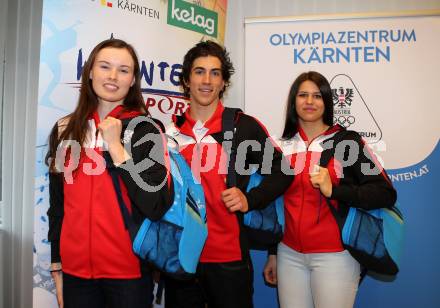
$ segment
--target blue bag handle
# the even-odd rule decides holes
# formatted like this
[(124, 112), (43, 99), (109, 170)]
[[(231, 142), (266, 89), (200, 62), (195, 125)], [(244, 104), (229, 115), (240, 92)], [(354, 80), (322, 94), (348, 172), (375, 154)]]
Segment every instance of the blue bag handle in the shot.
[[(191, 193), (192, 190), (197, 189), (195, 185), (191, 185), (191, 183), (197, 184), (197, 182), (188, 164), (181, 154), (176, 150), (172, 148), (168, 147), (168, 149), (171, 160), (174, 160), (176, 167), (180, 170), (180, 175), (184, 181), (180, 184), (189, 183), (188, 187), (183, 188), (188, 190), (187, 194), (187, 198), (192, 198), (191, 202), (197, 206), (197, 201), (192, 199), (193, 197)], [(206, 217), (206, 208), (204, 207), (200, 208), (196, 206), (192, 208), (202, 217)], [(178, 144), (172, 137), (167, 135), (167, 138), (175, 142), (178, 147)], [(200, 183), (197, 185), (201, 185)]]

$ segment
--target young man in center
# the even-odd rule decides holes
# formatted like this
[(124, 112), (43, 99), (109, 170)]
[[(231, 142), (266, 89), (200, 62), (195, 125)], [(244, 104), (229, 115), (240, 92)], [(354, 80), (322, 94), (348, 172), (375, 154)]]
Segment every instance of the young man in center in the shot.
[[(237, 156), (236, 166), (237, 180), (237, 187), (226, 188), (227, 163), (228, 159), (222, 146), (224, 135), (222, 128), (222, 115), (225, 108), (221, 101), (224, 92), (229, 85), (231, 75), (234, 71), (227, 52), (223, 47), (212, 41), (199, 42), (185, 54), (180, 81), (186, 95), (190, 100), (190, 106), (182, 116), (174, 117), (166, 132), (175, 138), (179, 144), (179, 150), (190, 166), (196, 178), (200, 180), (204, 190), (207, 208), (208, 237), (201, 255), (196, 277), (188, 281), (178, 281), (166, 277), (165, 304), (167, 308), (206, 308), (205, 303), (210, 308), (253, 308), (252, 300), (253, 288), (253, 274), (246, 235), (243, 231), (243, 214), (250, 210), (263, 208), (283, 193), (293, 180), (293, 176), (284, 174), (282, 166), (284, 159), (279, 149), (275, 148), (263, 126), (255, 119), (243, 113), (238, 113), (234, 121)], [(266, 177), (259, 186), (246, 193), (246, 187), (249, 180), (249, 172), (245, 172), (252, 166)]]

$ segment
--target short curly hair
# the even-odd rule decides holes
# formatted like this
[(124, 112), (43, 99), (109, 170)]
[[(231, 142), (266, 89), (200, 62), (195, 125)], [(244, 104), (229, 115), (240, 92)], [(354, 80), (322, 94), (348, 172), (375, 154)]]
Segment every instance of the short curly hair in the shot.
[(230, 84), (230, 79), (235, 70), (229, 56), (229, 54), (224, 47), (213, 41), (209, 40), (205, 41), (202, 41), (198, 43), (188, 51), (184, 57), (184, 59), (182, 67), (182, 71), (179, 78), (180, 84), (183, 88), (185, 97), (189, 98), (190, 88), (186, 85), (189, 81), (190, 76), (193, 63), (197, 58), (202, 57), (211, 56), (216, 57), (220, 60), (221, 64), (221, 69), (223, 81), (225, 82), (225, 86), (219, 94), (219, 98), (222, 98), (224, 93), (226, 89)]

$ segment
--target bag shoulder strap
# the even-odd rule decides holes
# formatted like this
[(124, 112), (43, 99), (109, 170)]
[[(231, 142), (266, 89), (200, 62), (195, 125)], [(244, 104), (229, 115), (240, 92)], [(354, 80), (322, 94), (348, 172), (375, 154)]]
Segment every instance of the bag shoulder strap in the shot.
[(233, 108), (225, 107), (222, 116), (222, 131), (225, 140), (231, 140), (231, 146), (224, 148), (228, 158), (228, 172), (226, 177), (226, 181), (227, 187), (233, 187), (237, 185), (237, 176), (235, 168), (236, 157), (237, 147), (235, 135), (235, 126), (234, 124), (238, 113), (242, 112), (242, 110), (238, 108)]
[[(120, 183), (120, 178), (116, 166), (114, 165), (109, 152), (105, 151), (103, 155), (106, 162), (106, 168), (112, 179), (113, 186), (115, 190), (117, 197), (118, 203), (124, 223), (125, 228), (129, 233), (129, 235), (133, 243), (136, 236), (137, 228), (125, 202), (122, 196), (122, 191)], [(122, 131), (121, 133), (124, 137), (124, 132), (127, 127), (129, 122), (135, 117), (127, 118), (121, 120), (122, 124)]]
[(130, 237), (133, 242), (137, 232), (137, 228), (130, 213), (129, 214), (128, 208), (123, 199), (121, 186), (119, 180), (119, 175), (117, 170), (113, 163), (109, 153), (104, 151), (104, 157), (106, 161), (106, 167), (112, 179), (112, 181), (117, 197), (118, 203), (122, 216), (124, 223), (125, 228), (128, 230)]
[[(319, 165), (326, 168), (330, 161), (334, 156), (336, 145), (344, 139), (347, 134), (347, 130), (342, 130), (337, 132), (336, 132), (334, 136), (327, 140), (324, 144), (332, 142), (331, 147), (326, 148), (321, 154)], [(334, 206), (330, 202), (329, 198), (325, 198), (328, 206), (338, 225), (340, 230), (342, 230), (345, 220)]]
[[(350, 132), (346, 130), (340, 130), (331, 138), (326, 142), (333, 142), (332, 146), (323, 151), (320, 158), (320, 166), (325, 167), (327, 166), (331, 159), (334, 155), (337, 144), (343, 140)], [(343, 229), (345, 223), (345, 219), (341, 215), (337, 209), (331, 204), (329, 198), (325, 198), (328, 206), (339, 227), (339, 231)], [(359, 285), (361, 284), (367, 274), (368, 270), (364, 267), (361, 268), (360, 276)]]
[(348, 135), (349, 131), (345, 130), (342, 130), (337, 132), (336, 131), (335, 135), (323, 143), (326, 144), (331, 142), (334, 143), (330, 146), (332, 147), (327, 148), (322, 152), (319, 165), (323, 167), (326, 167), (332, 158), (333, 158), (337, 144), (341, 142)]

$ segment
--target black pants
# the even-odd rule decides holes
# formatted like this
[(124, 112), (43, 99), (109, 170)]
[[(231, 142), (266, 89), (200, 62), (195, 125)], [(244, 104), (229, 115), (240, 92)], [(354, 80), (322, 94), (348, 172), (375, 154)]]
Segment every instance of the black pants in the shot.
[(206, 308), (205, 304), (210, 308), (252, 308), (253, 282), (253, 271), (250, 261), (236, 261), (238, 262), (218, 263), (200, 263), (197, 269), (196, 277), (190, 280), (177, 280), (165, 276), (165, 308)]
[(151, 307), (152, 301), (153, 282), (150, 274), (144, 274), (140, 279), (86, 279), (80, 278), (64, 273), (63, 276), (63, 299), (65, 308), (142, 308)]

